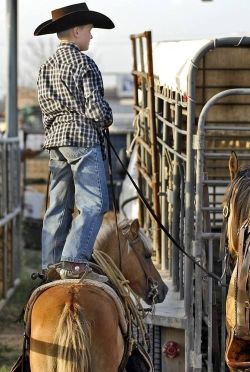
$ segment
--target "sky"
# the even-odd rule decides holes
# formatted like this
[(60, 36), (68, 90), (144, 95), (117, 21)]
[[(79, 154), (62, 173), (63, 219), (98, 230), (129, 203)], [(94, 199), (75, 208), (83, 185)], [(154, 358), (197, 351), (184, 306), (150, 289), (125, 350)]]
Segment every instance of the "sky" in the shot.
[[(102, 72), (130, 72), (132, 68), (131, 55), (130, 34), (151, 30), (154, 41), (171, 40), (203, 39), (227, 36), (250, 35), (250, 0), (214, 0), (210, 1), (194, 0), (92, 0), (87, 2), (89, 9), (104, 13), (112, 19), (116, 27), (112, 30), (94, 29), (90, 50), (90, 54), (96, 61)], [(71, 0), (18, 0), (19, 76), (23, 79), (35, 79), (38, 67), (34, 61), (34, 56), (42, 52), (41, 58), (45, 59), (57, 44), (56, 35), (35, 37), (33, 35), (34, 29), (41, 23), (51, 18), (51, 10), (72, 4)], [(0, 97), (5, 93), (6, 71), (6, 42), (7, 36), (6, 23), (6, 4), (8, 0), (0, 0)]]

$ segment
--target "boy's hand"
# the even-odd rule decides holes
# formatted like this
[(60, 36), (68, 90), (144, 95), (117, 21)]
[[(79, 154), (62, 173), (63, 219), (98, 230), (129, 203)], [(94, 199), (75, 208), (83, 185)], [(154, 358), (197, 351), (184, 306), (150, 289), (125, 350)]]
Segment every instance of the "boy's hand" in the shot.
[(113, 121), (113, 116), (112, 118), (106, 121), (105, 120), (104, 127), (105, 128), (107, 128), (112, 125)]

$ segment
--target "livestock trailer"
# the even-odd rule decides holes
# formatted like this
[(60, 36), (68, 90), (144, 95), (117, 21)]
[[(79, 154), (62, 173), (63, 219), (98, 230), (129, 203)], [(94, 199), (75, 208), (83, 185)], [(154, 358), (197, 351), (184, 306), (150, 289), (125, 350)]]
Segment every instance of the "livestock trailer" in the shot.
[[(219, 244), (222, 221), (222, 199), (229, 181), (228, 160), (232, 149), (236, 152), (240, 162), (240, 166), (249, 165), (250, 155), (250, 37), (229, 37), (211, 40), (205, 40), (152, 43), (150, 31), (131, 36), (133, 59), (134, 95), (134, 109), (136, 128), (138, 183), (147, 200), (176, 241), (206, 269), (220, 276), (224, 268), (224, 262), (219, 253)], [(157, 330), (158, 338), (154, 338), (153, 352), (159, 356), (155, 371), (225, 371), (224, 355), (225, 343), (225, 306), (226, 288), (207, 276), (166, 237), (143, 204), (139, 200), (139, 216), (141, 224), (152, 240), (156, 260), (165, 274), (171, 289), (164, 304), (157, 305), (155, 316), (147, 321)]]

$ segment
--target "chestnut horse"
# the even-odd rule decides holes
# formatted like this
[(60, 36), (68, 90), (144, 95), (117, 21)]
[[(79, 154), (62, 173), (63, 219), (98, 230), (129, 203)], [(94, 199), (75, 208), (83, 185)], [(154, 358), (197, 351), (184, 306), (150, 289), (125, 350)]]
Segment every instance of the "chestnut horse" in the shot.
[[(119, 325), (119, 315), (113, 299), (101, 288), (91, 286), (75, 285), (69, 283), (67, 286), (57, 285), (46, 290), (37, 299), (33, 307), (31, 317), (30, 358), (31, 372), (117, 372), (124, 353), (124, 340)], [(152, 253), (148, 240), (144, 234), (139, 228), (138, 220), (131, 221), (125, 220), (118, 224), (120, 246), (119, 250), (115, 221), (109, 213), (105, 219), (96, 241), (95, 250), (100, 250), (106, 253), (111, 257), (118, 267), (121, 261), (121, 270), (125, 277), (130, 283), (131, 289), (147, 303), (162, 302), (166, 296), (167, 288), (153, 264), (151, 259)], [(158, 291), (153, 293), (156, 286)]]
[[(241, 297), (244, 292), (239, 290), (238, 283), (243, 257), (239, 252), (240, 244), (242, 250), (245, 250), (244, 257), (249, 247), (247, 244), (247, 228), (249, 232), (250, 220), (250, 167), (238, 171), (238, 161), (235, 153), (232, 153), (229, 162), (229, 166), (231, 181), (226, 193), (224, 203), (224, 208), (226, 208), (226, 216), (228, 220), (227, 225), (227, 232), (229, 252), (234, 262), (234, 269), (231, 278), (227, 296), (226, 309), (227, 343), (225, 357), (227, 363), (231, 371), (245, 370), (246, 367), (250, 368), (250, 336), (244, 337), (239, 336), (238, 330), (239, 328), (238, 319), (242, 305)], [(249, 305), (250, 299), (249, 293), (246, 299)], [(250, 318), (246, 323), (250, 323)], [(247, 283), (247, 276), (245, 280)], [(250, 288), (248, 290), (250, 294)]]

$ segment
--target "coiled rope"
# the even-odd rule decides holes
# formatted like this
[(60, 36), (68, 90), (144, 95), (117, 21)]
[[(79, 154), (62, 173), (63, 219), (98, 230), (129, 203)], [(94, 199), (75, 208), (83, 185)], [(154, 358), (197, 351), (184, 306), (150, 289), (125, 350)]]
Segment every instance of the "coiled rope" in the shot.
[[(112, 259), (107, 254), (103, 252), (95, 249), (92, 255), (94, 259), (101, 269), (106, 275), (120, 298), (124, 307), (125, 312), (128, 323), (128, 334), (130, 353), (131, 353), (133, 346), (136, 341), (133, 337), (133, 332), (132, 325), (138, 328), (142, 339), (143, 346), (146, 347), (148, 346), (147, 339), (147, 334), (146, 327), (143, 320), (146, 316), (146, 312), (142, 306), (140, 300), (130, 287), (129, 282), (118, 268)], [(132, 295), (135, 301), (135, 303), (131, 296)]]

